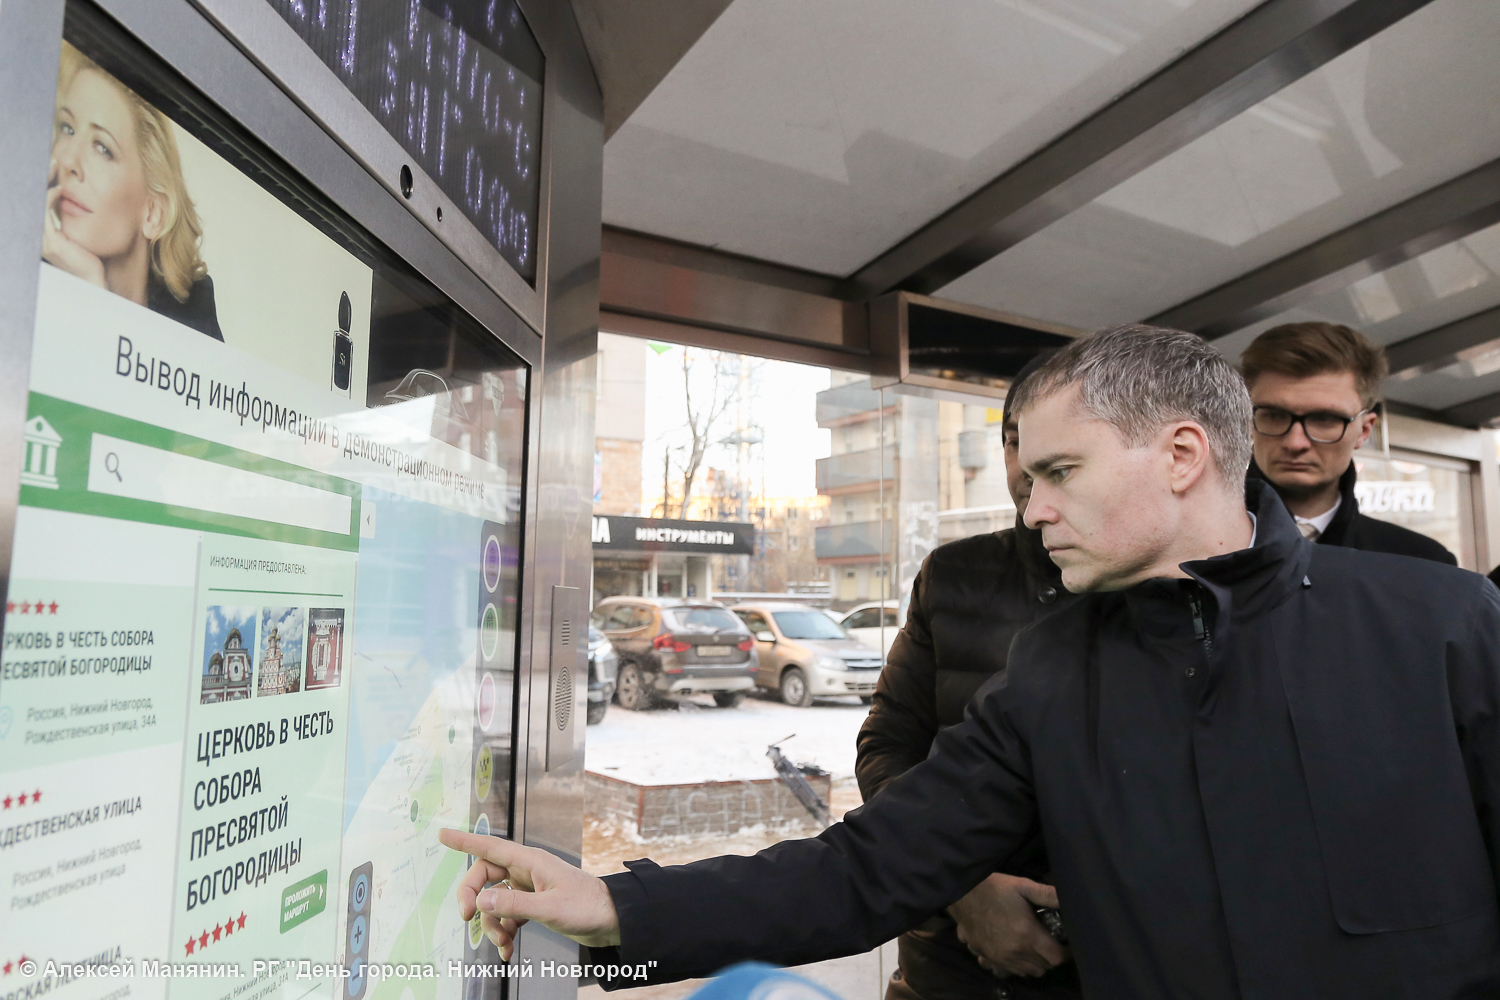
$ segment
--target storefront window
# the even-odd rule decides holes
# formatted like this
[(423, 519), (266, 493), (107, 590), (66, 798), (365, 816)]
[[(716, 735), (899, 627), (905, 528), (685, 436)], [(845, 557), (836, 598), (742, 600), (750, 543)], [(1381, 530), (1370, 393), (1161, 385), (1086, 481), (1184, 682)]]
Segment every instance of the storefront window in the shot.
[(1470, 472), (1458, 462), (1394, 450), (1389, 460), (1381, 453), (1358, 453), (1355, 458), (1357, 474), (1356, 495), (1360, 512), (1373, 518), (1401, 525), (1437, 540), (1458, 557), (1461, 566), (1475, 569), (1471, 523)]

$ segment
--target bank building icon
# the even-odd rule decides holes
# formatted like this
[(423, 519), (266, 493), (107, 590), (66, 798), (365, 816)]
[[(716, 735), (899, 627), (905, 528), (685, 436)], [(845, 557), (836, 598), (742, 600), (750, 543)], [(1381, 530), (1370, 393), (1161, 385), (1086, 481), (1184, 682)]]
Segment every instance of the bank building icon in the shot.
[(56, 475), (57, 454), (63, 439), (43, 416), (38, 415), (27, 420), (23, 430), (25, 445), (25, 464), (20, 477), (21, 484), (48, 489), (59, 489), (59, 484)]

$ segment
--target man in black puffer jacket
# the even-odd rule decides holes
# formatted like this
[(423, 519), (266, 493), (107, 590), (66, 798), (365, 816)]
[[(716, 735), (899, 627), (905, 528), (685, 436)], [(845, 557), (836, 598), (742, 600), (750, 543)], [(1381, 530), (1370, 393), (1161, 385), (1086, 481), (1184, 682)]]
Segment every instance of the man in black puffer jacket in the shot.
[[(1047, 556), (1039, 533), (1025, 527), (1018, 517), (1016, 527), (950, 542), (931, 552), (914, 582), (905, 625), (893, 643), (867, 719), (859, 733), (856, 771), (863, 797), (868, 802), (885, 784), (928, 758), (937, 732), (963, 721), (965, 708), (982, 685), (1003, 673), (1012, 639), (1022, 628), (1077, 599), (1061, 586), (1060, 572)], [(1049, 879), (1046, 858), (1039, 836), (1025, 852), (954, 905), (898, 939), (899, 965), (888, 987), (887, 1000), (1018, 1000), (1079, 997), (1076, 969), (1034, 916), (1033, 909), (1050, 890), (1036, 881)], [(1002, 429), (1009, 491), (1019, 511), (1024, 509), (1031, 487), (1017, 461), (1017, 425), (1008, 411)], [(983, 939), (1005, 958), (987, 970), (966, 945)], [(1010, 388), (1013, 394), (1037, 364), (1025, 368)]]

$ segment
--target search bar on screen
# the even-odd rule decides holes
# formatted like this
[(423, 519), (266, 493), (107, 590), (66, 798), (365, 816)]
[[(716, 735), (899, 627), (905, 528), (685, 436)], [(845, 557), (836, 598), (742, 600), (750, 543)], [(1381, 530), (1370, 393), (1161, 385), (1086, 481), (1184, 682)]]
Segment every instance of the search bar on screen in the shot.
[(90, 492), (347, 535), (351, 532), (352, 497), (213, 462), (96, 433), (92, 435), (88, 483)]

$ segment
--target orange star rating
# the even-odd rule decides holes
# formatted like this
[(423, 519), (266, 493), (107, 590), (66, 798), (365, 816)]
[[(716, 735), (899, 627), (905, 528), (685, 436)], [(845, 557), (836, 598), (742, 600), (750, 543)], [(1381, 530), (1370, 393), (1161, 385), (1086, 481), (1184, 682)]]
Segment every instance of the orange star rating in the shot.
[(40, 615), (44, 613), (54, 615), (58, 613), (60, 606), (56, 601), (45, 602), (41, 601), (31, 602), (23, 601), (19, 603), (8, 599), (6, 606), (6, 613), (33, 614)]
[(196, 951), (202, 951), (212, 942), (219, 942), (222, 937), (226, 937), (238, 929), (243, 930), (247, 917), (242, 911), (238, 917), (231, 917), (222, 924), (218, 924), (210, 930), (205, 930), (198, 936), (189, 938), (185, 945), (186, 955), (192, 955)]

